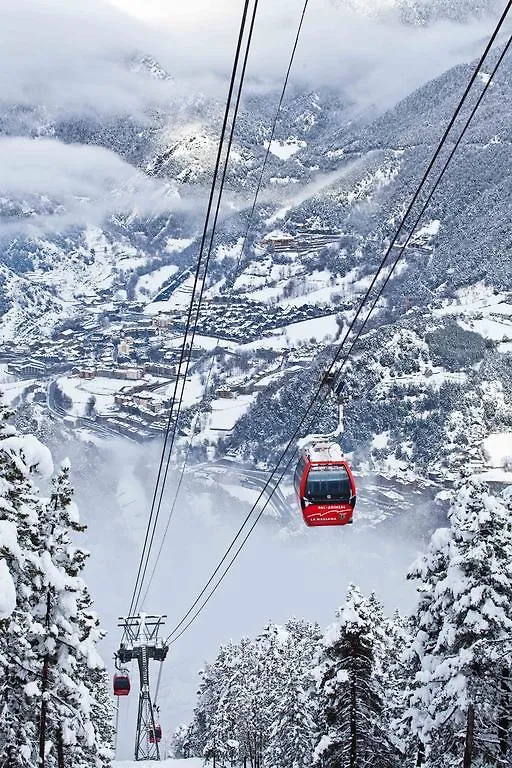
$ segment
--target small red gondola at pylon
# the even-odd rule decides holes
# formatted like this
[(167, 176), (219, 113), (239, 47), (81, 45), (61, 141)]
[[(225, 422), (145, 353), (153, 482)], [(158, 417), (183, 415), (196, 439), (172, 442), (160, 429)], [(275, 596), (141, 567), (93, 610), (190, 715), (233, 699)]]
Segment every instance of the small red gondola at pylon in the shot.
[(331, 442), (318, 442), (303, 449), (294, 474), (294, 485), (305, 523), (309, 526), (338, 526), (352, 523), (353, 512), (356, 501), (356, 490), (355, 481), (348, 463), (344, 457), (338, 444)]
[(154, 732), (152, 728), (149, 731), (149, 742), (152, 744), (161, 742), (162, 736), (162, 730), (160, 724), (155, 724)]
[(115, 673), (113, 680), (114, 696), (127, 696), (130, 692), (130, 679), (128, 673), (120, 672), (119, 674)]

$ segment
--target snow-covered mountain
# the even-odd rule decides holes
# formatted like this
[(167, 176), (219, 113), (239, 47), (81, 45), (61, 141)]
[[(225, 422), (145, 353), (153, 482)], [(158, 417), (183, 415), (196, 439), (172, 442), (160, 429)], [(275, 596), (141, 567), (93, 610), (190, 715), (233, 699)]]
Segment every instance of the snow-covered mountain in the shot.
[[(238, 302), (254, 319), (235, 334), (244, 355), (255, 355), (262, 379), (266, 364), (257, 349), (278, 356), (303, 350), (310, 361), (305, 371), (286, 365), (278, 375), (268, 367), (270, 390), (248, 402), (222, 448), (253, 461), (265, 459), (259, 434), (273, 434), (276, 450), (284, 440), (314, 381), (312, 374), (329, 355), (326, 345), (346, 327), (450, 116), (474, 64), (453, 67), (380, 114), (355, 102), (348, 85), (305, 88), (297, 82), (290, 87), (272, 145), (256, 214), (239, 268), (237, 261), (266, 147), (279, 89), (251, 86), (242, 106), (227, 176), (227, 195), (215, 244), (206, 295), (209, 300)], [(170, 103), (128, 116), (58, 115), (40, 105), (24, 108), (8, 103), (2, 111), (0, 144), (10, 172), (0, 204), (0, 242), (2, 250), (3, 340), (21, 336), (28, 341), (41, 332), (49, 337), (70, 321), (80, 324), (90, 314), (97, 318), (135, 301), (138, 311), (152, 301), (151, 314), (163, 310), (174, 289), (183, 293), (188, 267), (194, 263), (222, 116), (221, 99), (191, 91), (187, 95), (154, 57), (136, 52), (123, 60), (126, 71), (148, 83), (169, 88)], [(506, 59), (390, 284), (358, 352), (355, 373), (349, 379), (354, 402), (347, 415), (347, 447), (372, 461), (411, 458), (425, 471), (441, 459), (441, 445), (462, 439), (456, 416), (483, 419), (482, 431), (506, 428), (511, 386), (509, 314), (511, 285), (510, 252), (510, 122), (503, 107), (511, 97), (511, 63)], [(201, 314), (202, 329), (209, 334), (232, 334), (233, 321), (222, 311), (214, 318)], [(428, 3), (429, 12), (460, 18), (460, 3)], [(420, 11), (427, 3), (388, 3), (379, 7)], [(491, 11), (491, 3), (464, 4), (470, 14)], [(229, 385), (233, 374), (228, 368), (217, 376), (217, 385)], [(29, 190), (22, 181), (35, 170), (39, 171)], [(269, 391), (275, 395), (272, 408), (265, 406)], [(372, 395), (358, 383), (372, 381)], [(482, 88), (487, 76), (482, 72), (477, 85)], [(258, 345), (258, 340), (273, 333), (271, 340)]]

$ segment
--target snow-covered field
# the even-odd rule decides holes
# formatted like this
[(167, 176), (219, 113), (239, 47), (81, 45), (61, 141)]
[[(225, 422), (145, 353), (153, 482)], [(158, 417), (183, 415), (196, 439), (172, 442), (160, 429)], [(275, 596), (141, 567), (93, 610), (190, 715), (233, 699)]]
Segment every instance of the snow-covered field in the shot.
[(511, 299), (509, 294), (495, 292), (492, 288), (481, 282), (457, 292), (457, 299), (453, 301), (447, 301), (443, 307), (434, 310), (434, 314), (439, 316), (448, 315), (459, 315), (458, 324), (465, 329), (478, 333), (484, 338), (503, 343), (498, 347), (499, 351), (504, 353), (510, 351), (512, 339), (512, 306)]
[[(307, 145), (305, 141), (294, 139), (289, 139), (285, 141), (273, 140), (270, 144), (270, 153), (282, 160), (287, 160), (295, 154), (302, 148), (305, 148)], [(269, 142), (265, 140), (264, 145), (265, 149), (269, 149)]]
[(29, 380), (25, 379), (21, 380), (15, 380), (10, 376), (2, 375), (2, 383), (0, 383), (0, 391), (3, 395), (2, 400), (5, 404), (10, 405), (21, 395), (26, 388), (35, 383), (36, 380)]
[[(180, 309), (186, 310), (189, 306), (194, 282), (194, 276), (190, 276), (174, 291), (170, 298), (164, 301), (159, 301), (148, 304), (144, 309), (145, 314), (154, 315), (164, 312), (168, 312)], [(202, 280), (199, 280), (196, 289), (196, 296), (201, 289)]]
[[(204, 394), (205, 385), (201, 381), (201, 374), (195, 373), (187, 378), (182, 400), (183, 408), (188, 408), (200, 402)], [(174, 382), (158, 389), (158, 395), (162, 397), (172, 397), (175, 389), (175, 384)], [(182, 390), (178, 389), (178, 396)]]
[(174, 276), (178, 270), (178, 267), (174, 265), (165, 265), (154, 271), (139, 278), (136, 289), (138, 299), (141, 300), (154, 297), (170, 278)]
[(57, 380), (58, 385), (66, 395), (67, 395), (73, 400), (73, 406), (71, 410), (72, 415), (79, 416), (83, 416), (87, 404), (92, 394), (96, 399), (95, 409), (99, 413), (104, 413), (108, 412), (114, 408), (114, 395), (124, 389), (129, 388), (135, 383), (124, 379), (112, 379), (104, 377), (98, 377), (88, 380), (73, 376), (68, 377), (62, 377)]
[[(230, 351), (234, 351), (237, 347), (236, 342), (221, 339), (211, 336), (207, 336), (200, 334), (194, 334), (194, 349), (200, 349), (208, 351), (211, 351), (217, 347)], [(166, 341), (167, 348), (181, 348), (183, 341), (183, 335), (179, 335), (174, 338)]]
[(483, 456), (488, 468), (479, 474), (479, 477), (486, 482), (512, 485), (512, 432), (505, 432), (489, 434), (483, 441), (481, 448)]
[(285, 335), (288, 340), (290, 347), (305, 340), (315, 339), (318, 341), (330, 338), (334, 338), (339, 331), (339, 328), (336, 320), (337, 314), (331, 315), (304, 321), (290, 325), (285, 327)]
[(218, 398), (211, 403), (212, 412), (209, 425), (209, 433), (215, 432), (220, 436), (225, 432), (232, 430), (237, 420), (245, 413), (256, 398), (256, 394), (242, 394), (230, 399)]
[(328, 339), (334, 339), (339, 332), (339, 327), (336, 320), (337, 314), (334, 314), (290, 324), (282, 328), (278, 329), (271, 335), (243, 345), (239, 348), (249, 351), (259, 349), (272, 349), (277, 351), (299, 346), (303, 343), (308, 342), (314, 339), (318, 342)]
[(175, 253), (180, 252), (184, 250), (193, 243), (193, 238), (168, 238), (166, 245), (166, 251), (170, 253)]
[[(159, 761), (144, 761), (145, 768), (203, 768), (205, 764), (201, 758), (177, 759), (169, 758)], [(140, 768), (140, 762), (132, 761), (117, 761), (113, 764), (118, 768)]]
[(482, 450), (485, 458), (490, 466), (496, 468), (504, 468), (512, 470), (512, 432), (494, 433), (485, 438), (482, 445)]

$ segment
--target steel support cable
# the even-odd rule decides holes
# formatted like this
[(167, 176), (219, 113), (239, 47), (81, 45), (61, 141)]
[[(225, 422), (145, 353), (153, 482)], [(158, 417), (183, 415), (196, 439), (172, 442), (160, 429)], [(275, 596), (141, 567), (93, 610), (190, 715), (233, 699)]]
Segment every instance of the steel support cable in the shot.
[[(180, 474), (164, 531), (162, 536), (157, 554), (141, 603), (141, 608), (143, 607), (153, 580), (163, 549), (165, 541), (170, 525), (181, 487), (184, 477), (185, 469), (187, 465), (188, 458), (192, 445), (192, 440), (195, 433), (195, 425), (199, 418), (200, 412), (199, 410), (191, 427), (191, 435), (186, 450)], [(207, 391), (212, 370), (212, 366), (210, 366), (208, 377), (205, 386), (205, 392)]]
[[(226, 560), (263, 497), (266, 493), (281, 464), (293, 443), (296, 439), (321, 394), (325, 377), (332, 372), (351, 333), (379, 277), (387, 262), (389, 256), (426, 182), (434, 164), (440, 153), (473, 85), (484, 62), (512, 6), (512, 0), (509, 1), (476, 67), (460, 101), (418, 187), (390, 243), (375, 275), (361, 302), (355, 315), (339, 346), (336, 354), (325, 372), (311, 400), (293, 434), (274, 467), (256, 501), (239, 528), (235, 536), (215, 570), (188, 611), (167, 637), (168, 642), (183, 625), (196, 607)], [(272, 489), (262, 510), (258, 513), (257, 520), (261, 518), (263, 512), (293, 459), (293, 453), (278, 480)], [(237, 557), (239, 549), (225, 573)], [(451, 152), (446, 166), (453, 156), (454, 151)], [(476, 108), (472, 111), (471, 120), (476, 112)], [(369, 318), (369, 314), (365, 320), (365, 326)], [(208, 597), (201, 608), (208, 602)], [(500, 58), (500, 63), (503, 58), (504, 54)], [(456, 145), (460, 144), (461, 137)], [(480, 97), (478, 104), (482, 101)]]
[(345, 355), (337, 373), (341, 372), (349, 359), (352, 352), (371, 315), (374, 311), (379, 300), (412, 238), (419, 223), (427, 209), (454, 156), (474, 117), (483, 99), (512, 43), (512, 36), (510, 36), (497, 61), (488, 80), (485, 84), (458, 138), (449, 154), (441, 171), (413, 224), (409, 234), (400, 249), (398, 254), (393, 263), (390, 270), (379, 289), (369, 311)]
[[(234, 270), (235, 280), (238, 275), (247, 238), (268, 159), (270, 147), (272, 142), (294, 60), (309, 0), (305, 1), (285, 76), (284, 83), (272, 125), (269, 143), (261, 170), (248, 226), (243, 240), (242, 247), (238, 255)], [(190, 439), (182, 466), (180, 471), (180, 475), (174, 495), (168, 518), (151, 575), (142, 600), (142, 606), (145, 601), (159, 561), (181, 487), (188, 461), (192, 441), (195, 431), (196, 419), (191, 427)], [(203, 401), (207, 394), (209, 383), (215, 361), (215, 353), (210, 366), (204, 390)], [(242, 74), (242, 80), (239, 87), (236, 111), (238, 111), (238, 105), (241, 94), (241, 88), (245, 72), (246, 57)], [(256, 6), (253, 15), (249, 40), (252, 36), (252, 30), (254, 25)], [(169, 466), (170, 457), (169, 455), (164, 478), (164, 486)], [(209, 262), (213, 240), (213, 233), (207, 260)], [(160, 507), (163, 495), (163, 486), (159, 502)], [(228, 158), (231, 145), (230, 140), (228, 151)], [(217, 346), (221, 338), (217, 337)], [(192, 339), (191, 348), (193, 343), (195, 332)], [(216, 224), (215, 218), (214, 229)], [(176, 418), (175, 427), (177, 423)]]
[[(140, 584), (136, 604), (140, 598), (144, 582), (145, 575), (149, 564), (150, 555), (162, 502), (174, 444), (185, 388), (198, 321), (204, 289), (204, 285), (212, 250), (227, 171), (229, 159), (240, 102), (255, 21), (259, 0), (255, 1), (243, 64), (232, 121), (221, 181), (219, 189), (213, 225), (210, 234), (210, 242), (205, 262), (203, 277), (199, 294), (195, 317), (192, 327), (192, 333), (189, 344), (189, 350), (185, 364), (185, 369), (181, 382), (181, 390), (175, 415), (170, 447), (168, 453), (157, 509), (146, 562)], [(182, 483), (184, 468), (180, 475), (174, 499), (150, 580), (151, 583), (162, 549), (164, 540), (168, 530), (178, 493)], [(183, 462), (185, 467), (190, 447), (190, 442)], [(190, 302), (192, 307), (195, 298), (195, 288)], [(150, 584), (148, 584), (143, 599), (143, 603), (146, 598)], [(189, 338), (185, 336), (185, 344)]]
[(171, 646), (183, 635), (203, 610), (218, 588), (233, 565), (259, 521), (270, 501), (273, 494), (287, 472), (295, 456), (296, 451), (294, 451), (289, 458), (281, 472), (271, 492), (268, 496), (263, 506), (254, 520), (251, 526), (242, 540), (230, 561), (215, 584), (213, 588), (208, 594), (205, 599), (188, 621), (174, 637), (169, 636), (168, 640)]
[[(157, 507), (146, 557), (135, 600), (135, 608), (140, 599), (148, 566), (159, 517), (180, 415), (191, 358), (204, 291), (205, 283), (217, 225), (230, 155), (245, 76), (259, 0), (255, 0), (243, 61), (233, 113), (221, 179), (218, 191), (213, 222), (209, 236), (209, 244), (202, 270), (204, 248), (206, 241), (208, 226), (205, 228), (204, 237), (201, 244), (199, 261), (189, 307), (190, 311), (181, 352), (186, 352), (186, 345), (189, 344), (188, 354), (183, 354), (179, 363), (173, 398), (173, 403), (170, 416), (174, 413), (173, 427), (162, 479)], [(194, 320), (192, 321), (193, 308), (196, 297), (197, 286), (200, 282), (200, 286)], [(238, 69), (239, 56), (243, 39), (242, 33), (237, 50), (236, 64)], [(173, 412), (180, 380), (181, 375), (181, 389), (176, 410)], [(234, 86), (234, 80), (229, 95), (229, 103), (231, 103)], [(181, 370), (183, 363), (186, 364), (182, 375)], [(246, 1), (246, 10), (250, 1)], [(211, 213), (210, 205), (208, 220)]]
[[(249, 0), (245, 0), (234, 59), (225, 109), (210, 192), (207, 207), (204, 225), (196, 268), (194, 276), (194, 288), (197, 287), (200, 272), (202, 257), (206, 240), (217, 181), (223, 150), (226, 132), (231, 106), (232, 97), (238, 69), (241, 48), (246, 26)], [(136, 599), (146, 551), (148, 545), (158, 492), (163, 470), (168, 441), (173, 417), (174, 404), (176, 397), (179, 378), (184, 357), (187, 336), (193, 309), (194, 293), (193, 291), (188, 309), (185, 334), (182, 346), (170, 411), (167, 423), (156, 482), (141, 556), (128, 615), (131, 615)]]
[(300, 20), (286, 74), (283, 86), (271, 130), (270, 136), (259, 177), (248, 222), (242, 244), (239, 257), (239, 264), (241, 262), (254, 217), (256, 207), (261, 187), (277, 125), (281, 110), (296, 52), (309, 0), (305, 0)]

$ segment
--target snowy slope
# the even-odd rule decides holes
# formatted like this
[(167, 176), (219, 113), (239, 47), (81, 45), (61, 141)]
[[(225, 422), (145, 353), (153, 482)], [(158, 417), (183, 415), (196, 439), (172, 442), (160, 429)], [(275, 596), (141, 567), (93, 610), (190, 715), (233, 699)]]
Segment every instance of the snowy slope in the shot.
[[(144, 765), (148, 768), (203, 768), (205, 762), (200, 758), (178, 759), (168, 758), (160, 761), (144, 761)], [(112, 764), (120, 768), (139, 768), (141, 762), (122, 760), (124, 761), (116, 761)]]

